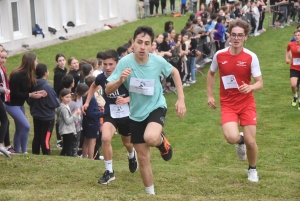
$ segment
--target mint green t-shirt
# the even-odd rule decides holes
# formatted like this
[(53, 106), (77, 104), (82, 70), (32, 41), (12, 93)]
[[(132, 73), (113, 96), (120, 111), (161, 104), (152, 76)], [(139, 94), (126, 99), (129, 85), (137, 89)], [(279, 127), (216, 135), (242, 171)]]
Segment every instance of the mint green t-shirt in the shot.
[[(167, 62), (163, 57), (152, 54), (149, 54), (149, 58), (147, 63), (143, 65), (137, 63), (134, 58), (134, 52), (122, 58), (119, 62), (114, 71), (107, 79), (108, 82), (110, 82), (118, 80), (123, 70), (127, 68), (131, 68), (131, 73), (123, 84), (128, 89), (130, 97), (130, 118), (135, 121), (141, 122), (147, 118), (151, 112), (158, 108), (162, 108), (167, 107), (165, 99), (162, 92), (162, 86), (160, 80), (160, 74), (162, 74), (166, 77), (168, 77), (172, 71), (172, 65)], [(134, 92), (130, 89), (130, 80), (134, 80), (134, 78), (138, 78), (139, 80), (144, 79), (147, 81), (140, 83), (146, 83), (146, 85), (150, 82), (154, 83), (154, 91), (153, 95), (147, 95)]]

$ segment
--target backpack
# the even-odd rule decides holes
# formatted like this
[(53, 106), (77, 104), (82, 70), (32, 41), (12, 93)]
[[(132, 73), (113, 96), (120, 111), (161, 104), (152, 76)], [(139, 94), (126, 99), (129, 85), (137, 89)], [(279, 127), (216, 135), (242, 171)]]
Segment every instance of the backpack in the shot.
[(38, 24), (34, 24), (36, 25), (32, 28), (32, 35), (37, 36), (38, 34), (42, 34), (43, 38), (45, 37), (45, 36), (42, 30)]

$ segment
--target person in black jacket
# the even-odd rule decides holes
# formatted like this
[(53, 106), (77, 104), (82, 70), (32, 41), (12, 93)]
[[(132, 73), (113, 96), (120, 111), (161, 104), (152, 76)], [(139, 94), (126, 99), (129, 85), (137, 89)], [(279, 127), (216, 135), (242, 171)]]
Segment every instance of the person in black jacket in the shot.
[(43, 98), (37, 99), (29, 98), (28, 103), (30, 106), (30, 112), (33, 118), (34, 130), (34, 137), (32, 143), (32, 154), (40, 154), (40, 147), (42, 150), (43, 155), (50, 155), (50, 140), (54, 124), (55, 116), (55, 109), (59, 107), (60, 103), (53, 88), (47, 83), (47, 77), (49, 76), (49, 72), (45, 64), (38, 64), (36, 68), (36, 77), (38, 78), (37, 83), (34, 87), (34, 91), (46, 90), (47, 96)]
[[(65, 69), (66, 62), (65, 57), (63, 54), (60, 53), (55, 56), (56, 63), (57, 61), (57, 65), (54, 69), (54, 80), (53, 84), (56, 94), (58, 98), (60, 94), (60, 92), (63, 88), (63, 87), (61, 83), (62, 78), (66, 75), (67, 71), (66, 67)], [(56, 123), (56, 128), (57, 144), (57, 148), (62, 148), (63, 144), (61, 138), (61, 137), (58, 133), (58, 126)]]
[[(5, 103), (6, 110), (14, 120), (15, 124), (14, 146), (16, 153), (27, 153), (27, 148), (28, 136), (30, 128), (30, 125), (25, 115), (24, 103), (28, 98), (32, 98), (37, 99), (48, 96), (46, 90), (34, 91), (32, 87), (36, 84), (35, 69), (38, 60), (35, 54), (29, 53), (25, 53), (22, 58), (22, 62), (21, 65), (11, 72), (9, 82), (10, 90), (10, 101)], [(22, 148), (22, 150), (19, 149)]]
[(80, 71), (79, 67), (79, 63), (77, 59), (73, 57), (69, 58), (68, 61), (69, 71), (66, 73), (72, 75), (74, 79), (74, 86), (71, 91), (73, 93), (75, 93), (75, 90), (80, 79), (80, 76), (79, 71)]

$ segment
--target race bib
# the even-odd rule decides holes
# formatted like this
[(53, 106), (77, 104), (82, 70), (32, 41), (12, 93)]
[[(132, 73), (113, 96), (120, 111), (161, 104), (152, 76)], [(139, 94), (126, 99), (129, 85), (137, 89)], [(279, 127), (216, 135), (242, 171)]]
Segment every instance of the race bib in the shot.
[(129, 91), (134, 93), (146, 95), (150, 96), (154, 95), (154, 86), (155, 80), (153, 79), (147, 79), (131, 78), (130, 81)]
[(293, 58), (293, 65), (300, 65), (300, 58)]
[(112, 104), (108, 105), (110, 106), (110, 113), (112, 118), (119, 118), (128, 117), (130, 113), (129, 111), (129, 107), (127, 103), (125, 104), (116, 105), (118, 104)]
[(234, 75), (228, 75), (226, 76), (222, 76), (222, 80), (225, 90), (233, 88), (237, 88), (238, 89), (239, 87), (237, 83), (236, 79)]

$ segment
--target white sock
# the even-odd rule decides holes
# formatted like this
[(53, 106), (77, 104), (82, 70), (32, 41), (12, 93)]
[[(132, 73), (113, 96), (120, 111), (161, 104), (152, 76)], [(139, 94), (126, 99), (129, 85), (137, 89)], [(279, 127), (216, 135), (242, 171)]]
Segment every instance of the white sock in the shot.
[(296, 92), (294, 95), (295, 98), (298, 98), (298, 94)]
[(147, 194), (155, 195), (154, 188), (154, 184), (148, 187), (145, 187), (145, 190)]
[(63, 140), (57, 140), (57, 143), (61, 142)]
[(131, 159), (135, 156), (134, 155), (135, 150), (134, 147), (131, 153), (128, 152), (128, 158)]
[(112, 160), (107, 160), (109, 161), (104, 161), (106, 170), (108, 170), (111, 174), (113, 172), (112, 165)]

